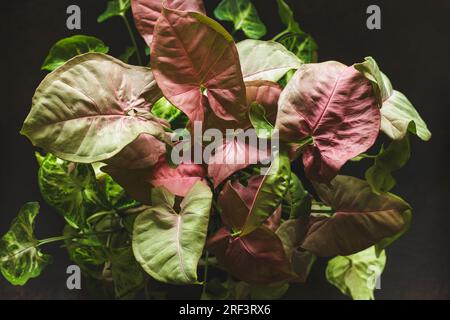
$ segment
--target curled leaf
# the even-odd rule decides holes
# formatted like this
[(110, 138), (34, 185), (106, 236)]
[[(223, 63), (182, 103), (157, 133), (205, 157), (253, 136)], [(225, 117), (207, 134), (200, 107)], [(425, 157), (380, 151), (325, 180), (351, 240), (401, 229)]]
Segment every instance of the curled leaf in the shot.
[(306, 173), (310, 180), (327, 182), (332, 179), (347, 161), (367, 150), (375, 142), (380, 126), (380, 111), (377, 105), (371, 84), (364, 76), (353, 67), (349, 67), (337, 62), (326, 62), (324, 63), (303, 65), (297, 72), (282, 92), (279, 102), (279, 109), (276, 127), (279, 131), (281, 139), (295, 144), (312, 137), (313, 143), (303, 148), (303, 161)]

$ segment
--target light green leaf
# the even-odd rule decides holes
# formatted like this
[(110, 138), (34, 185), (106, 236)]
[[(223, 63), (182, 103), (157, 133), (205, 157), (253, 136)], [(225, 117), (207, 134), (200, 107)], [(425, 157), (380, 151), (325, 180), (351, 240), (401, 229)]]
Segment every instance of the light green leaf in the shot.
[(258, 191), (249, 210), (249, 214), (239, 236), (245, 236), (256, 229), (278, 208), (287, 192), (289, 185), (291, 170), (289, 158), (284, 150), (276, 154), (275, 155), (270, 167), (264, 176), (258, 188)]
[(48, 75), (39, 86), (34, 96), (31, 110), (24, 123), (21, 133), (29, 138), (34, 145), (54, 154), (59, 158), (73, 162), (86, 163), (98, 162), (111, 158), (136, 139), (140, 134), (145, 133), (152, 135), (170, 144), (169, 139), (163, 127), (150, 113), (151, 105), (161, 97), (161, 93), (153, 77), (151, 70), (147, 68), (128, 65), (112, 57), (97, 53), (88, 53), (76, 57)]
[(140, 204), (136, 200), (132, 199), (119, 184), (115, 182), (111, 176), (105, 174), (99, 182), (100, 182), (101, 191), (104, 193), (104, 196), (110, 205), (120, 211), (125, 210), (136, 207)]
[(177, 119), (182, 113), (179, 109), (174, 106), (164, 97), (163, 97), (157, 101), (153, 106), (151, 112), (157, 117), (165, 120), (170, 123), (171, 123)]
[(375, 60), (371, 57), (366, 57), (364, 62), (354, 65), (356, 69), (363, 73), (365, 77), (371, 81), (375, 85), (376, 91), (382, 101), (381, 116), (382, 116), (381, 125), (381, 130), (393, 140), (399, 140), (403, 139), (408, 131), (416, 135), (422, 140), (427, 141), (431, 138), (431, 133), (428, 129), (426, 124), (412, 104), (405, 95), (400, 92), (393, 89), (390, 81), (385, 74), (381, 72)]
[(261, 105), (255, 102), (251, 104), (249, 112), (249, 117), (258, 137), (262, 139), (269, 139), (272, 135), (273, 129), (274, 131), (274, 126), (267, 120), (265, 108)]
[(64, 63), (78, 55), (90, 52), (107, 53), (109, 52), (109, 48), (100, 39), (90, 36), (80, 35), (76, 35), (71, 37), (65, 38), (59, 41), (51, 48), (49, 53), (42, 66), (42, 70), (47, 70), (52, 71), (64, 64)]
[(123, 248), (111, 249), (111, 268), (115, 291), (116, 298), (122, 299), (127, 298), (133, 298), (136, 293), (145, 283), (144, 273), (143, 273), (142, 269), (135, 259), (131, 247), (127, 247)]
[(299, 33), (303, 33), (303, 32), (300, 27), (296, 20), (295, 20), (293, 12), (287, 3), (283, 0), (277, 0), (278, 8), (279, 15), (283, 24), (286, 26), (288, 31)]
[(233, 23), (235, 30), (242, 30), (247, 37), (254, 39), (258, 39), (264, 36), (267, 31), (265, 26), (259, 17), (256, 9), (250, 0), (222, 0), (222, 1), (215, 10), (214, 14), (217, 19), (224, 21), (229, 21)]
[(326, 276), (328, 281), (335, 286), (343, 293), (351, 297), (355, 300), (374, 300), (374, 291), (377, 279), (382, 273), (386, 263), (386, 257), (384, 249), (379, 256), (376, 253), (375, 247), (369, 247), (368, 249), (349, 256), (338, 256), (330, 260), (328, 263), (326, 271)]
[(410, 147), (409, 137), (407, 133), (403, 139), (399, 140), (393, 140), (386, 149), (382, 148), (380, 152), (375, 159), (374, 164), (366, 171), (365, 175), (366, 179), (371, 186), (374, 193), (381, 193), (390, 191), (395, 186), (396, 182), (391, 173), (401, 168), (406, 164), (410, 157), (411, 152)]
[(266, 80), (276, 82), (282, 78), (287, 72), (293, 69), (297, 69), (302, 65), (302, 61), (291, 52), (287, 50), (284, 46), (276, 42), (271, 41), (249, 40), (245, 40), (237, 43), (237, 47), (240, 59), (243, 76), (245, 81)]
[(57, 210), (73, 228), (80, 228), (84, 226), (88, 215), (94, 213), (97, 209), (101, 209), (105, 204), (98, 196), (99, 192), (97, 185), (94, 171), (90, 165), (73, 163), (58, 158), (49, 152), (43, 160), (38, 172), (38, 182), (40, 190), (45, 202)]
[(164, 188), (155, 188), (152, 193), (152, 207), (137, 217), (134, 225), (133, 238), (133, 249), (136, 259), (147, 273), (155, 279), (162, 282), (177, 284), (197, 284), (197, 266), (205, 244), (212, 199), (212, 191), (201, 182), (197, 182), (191, 189), (179, 206), (179, 212), (174, 208), (176, 197)]
[(108, 1), (106, 10), (98, 17), (97, 22), (101, 23), (113, 17), (118, 16), (124, 16), (128, 10), (129, 10), (131, 5), (131, 1), (129, 0), (110, 0), (112, 1)]
[(136, 53), (136, 48), (134, 47), (127, 47), (124, 53), (123, 54), (119, 56), (119, 60), (120, 60), (125, 63), (128, 63), (130, 58)]
[(44, 268), (51, 262), (51, 257), (41, 252), (38, 248), (39, 242), (34, 235), (34, 222), (39, 210), (39, 204), (35, 202), (31, 202), (24, 205), (21, 209), (18, 215), (13, 221), (9, 230), (0, 240), (0, 270), (4, 277), (13, 285), (23, 285), (27, 283), (29, 279), (34, 278), (39, 276)]

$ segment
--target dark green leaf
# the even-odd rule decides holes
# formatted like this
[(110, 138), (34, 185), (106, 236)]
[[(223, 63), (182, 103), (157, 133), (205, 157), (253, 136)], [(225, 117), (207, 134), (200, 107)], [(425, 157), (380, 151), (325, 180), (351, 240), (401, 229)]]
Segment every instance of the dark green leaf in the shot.
[(119, 60), (123, 61), (124, 63), (128, 63), (130, 58), (136, 53), (136, 51), (135, 47), (127, 47), (125, 51), (122, 55), (119, 56)]
[(293, 12), (287, 3), (283, 0), (277, 0), (278, 8), (279, 15), (283, 24), (286, 26), (288, 31), (299, 33), (303, 33), (303, 32), (300, 27), (296, 20), (295, 20)]
[(85, 221), (88, 215), (94, 213), (96, 210), (101, 209), (102, 203), (98, 195), (98, 190), (94, 171), (91, 165), (87, 164), (79, 164), (66, 161), (58, 158), (49, 152), (43, 160), (38, 173), (38, 182), (42, 196), (46, 202), (57, 210), (73, 228), (79, 228), (85, 225)]
[(111, 252), (112, 276), (114, 283), (116, 297), (121, 299), (126, 298), (133, 298), (138, 289), (142, 288), (145, 282), (144, 273), (134, 257), (133, 252), (131, 247), (113, 249)]
[(130, 9), (131, 4), (130, 0), (110, 0), (112, 1), (108, 1), (106, 10), (98, 17), (97, 22), (101, 23), (113, 17), (118, 16), (124, 16), (126, 12)]
[(311, 202), (312, 198), (309, 194), (304, 188), (300, 180), (295, 173), (292, 172), (288, 190), (285, 197), (283, 201), (283, 207), (282, 205), (284, 216), (289, 216), (289, 219), (296, 219), (302, 217), (308, 216), (311, 210)]
[(13, 285), (23, 285), (27, 283), (29, 279), (34, 278), (39, 276), (44, 268), (51, 262), (51, 257), (41, 252), (38, 248), (39, 242), (34, 235), (34, 222), (39, 210), (39, 204), (35, 202), (31, 202), (24, 205), (17, 216), (12, 223), (10, 229), (0, 240), (0, 270), (4, 277)]
[(256, 9), (250, 0), (222, 0), (222, 1), (215, 10), (214, 14), (217, 19), (224, 21), (229, 21), (233, 23), (235, 30), (242, 30), (247, 37), (254, 39), (259, 39), (265, 35), (267, 31), (265, 26), (259, 17)]
[(42, 67), (42, 70), (52, 71), (56, 69), (72, 58), (78, 55), (85, 53), (91, 52), (108, 53), (109, 49), (100, 39), (90, 36), (80, 35), (76, 35), (71, 37), (65, 38), (57, 42), (51, 49)]
[(396, 182), (391, 173), (401, 168), (406, 164), (410, 157), (411, 152), (410, 147), (409, 135), (407, 133), (404, 138), (400, 140), (393, 140), (385, 150), (383, 147), (377, 157), (375, 158), (374, 165), (367, 170), (365, 174), (366, 179), (372, 187), (373, 192), (377, 194), (390, 191), (395, 186)]

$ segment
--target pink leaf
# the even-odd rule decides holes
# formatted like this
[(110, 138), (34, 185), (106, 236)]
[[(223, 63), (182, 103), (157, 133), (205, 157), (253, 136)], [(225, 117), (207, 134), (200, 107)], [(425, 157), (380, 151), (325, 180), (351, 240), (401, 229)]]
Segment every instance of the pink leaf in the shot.
[(303, 160), (308, 178), (312, 180), (326, 182), (331, 180), (348, 160), (365, 151), (373, 145), (379, 132), (380, 124), (380, 114), (370, 81), (353, 67), (349, 67), (337, 62), (326, 62), (324, 63), (303, 65), (296, 73), (280, 96), (278, 116), (276, 126), (280, 134), (280, 138), (289, 142), (296, 143), (307, 137), (312, 137), (314, 141), (312, 145), (306, 146), (303, 151)]
[[(136, 27), (147, 44), (150, 48), (153, 38), (154, 29), (163, 7), (163, 0), (132, 0), (131, 5)], [(166, 6), (170, 8), (185, 11), (193, 11), (205, 14), (205, 8), (202, 0), (166, 0)]]
[(151, 64), (155, 78), (165, 97), (174, 105), (179, 108), (188, 116), (191, 121), (204, 121), (204, 113), (202, 106), (202, 96), (207, 96), (210, 107), (219, 118), (238, 121), (244, 117), (246, 109), (245, 88), (242, 76), (237, 50), (232, 37), (215, 21), (199, 13), (178, 11), (164, 7), (155, 27), (152, 45), (152, 55)]

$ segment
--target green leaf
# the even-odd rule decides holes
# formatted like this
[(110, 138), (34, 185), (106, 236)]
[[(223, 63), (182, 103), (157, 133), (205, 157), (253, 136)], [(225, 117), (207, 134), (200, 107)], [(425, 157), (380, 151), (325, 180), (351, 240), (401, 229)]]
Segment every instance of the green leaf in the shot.
[(266, 112), (265, 107), (255, 102), (251, 104), (249, 112), (249, 117), (258, 137), (262, 139), (269, 139), (272, 135), (274, 128), (274, 126), (267, 120), (266, 116)]
[(123, 61), (124, 63), (128, 63), (130, 58), (136, 53), (136, 48), (134, 47), (127, 47), (125, 51), (122, 55), (119, 56), (119, 60)]
[[(151, 112), (157, 117), (161, 119), (163, 119), (170, 123), (180, 122), (179, 120), (181, 120), (181, 122), (185, 122), (184, 124), (186, 124), (188, 120), (181, 110), (177, 108), (173, 105), (164, 97), (163, 97), (157, 101), (153, 106)], [(182, 118), (184, 119), (179, 119)]]
[(111, 249), (111, 268), (116, 297), (120, 299), (127, 298), (133, 298), (136, 293), (145, 283), (144, 273), (134, 257), (133, 252), (131, 247), (127, 247), (123, 248)]
[(147, 273), (155, 279), (162, 282), (177, 284), (197, 284), (197, 266), (203, 250), (205, 243), (212, 200), (212, 191), (201, 182), (197, 182), (191, 189), (181, 203), (178, 212), (174, 209), (176, 197), (164, 188), (155, 188), (152, 193), (152, 207), (137, 217), (134, 225), (133, 238), (133, 249), (136, 259)]
[(291, 172), (291, 175), (288, 190), (284, 199), (282, 208), (285, 215), (289, 217), (289, 219), (296, 219), (302, 217), (306, 217), (310, 215), (311, 209), (311, 202), (312, 198), (306, 190), (300, 180), (294, 172)]
[(21, 209), (18, 215), (13, 221), (9, 230), (0, 240), (0, 270), (4, 277), (13, 285), (23, 285), (27, 283), (29, 279), (34, 278), (39, 276), (44, 268), (51, 262), (51, 257), (41, 252), (38, 248), (39, 242), (34, 235), (34, 222), (39, 210), (39, 204), (35, 202), (31, 202), (24, 205)]
[(70, 260), (77, 264), (81, 269), (85, 273), (91, 277), (99, 280), (103, 280), (102, 273), (103, 265), (108, 259), (105, 245), (100, 241), (96, 235), (91, 235), (87, 236), (84, 232), (73, 228), (69, 225), (66, 225), (63, 233), (66, 238), (65, 242), (65, 246), (69, 255)]
[(393, 140), (386, 149), (382, 148), (380, 152), (375, 159), (374, 164), (366, 171), (365, 176), (366, 179), (371, 186), (374, 193), (381, 193), (390, 191), (395, 186), (396, 182), (391, 173), (403, 167), (409, 159), (411, 154), (409, 137), (407, 133), (403, 139), (399, 140)]
[(102, 161), (112, 158), (144, 132), (170, 144), (169, 138), (164, 128), (150, 112), (152, 104), (162, 96), (150, 69), (128, 65), (112, 57), (98, 53), (88, 53), (76, 57), (48, 75), (38, 87), (34, 96), (31, 110), (24, 123), (21, 133), (29, 138), (33, 144), (65, 160), (82, 163), (89, 163)]
[(51, 49), (41, 68), (43, 70), (53, 71), (62, 65), (69, 60), (73, 58), (78, 55), (90, 52), (96, 52), (105, 54), (109, 52), (109, 48), (100, 39), (90, 36), (80, 35), (76, 35), (71, 37), (65, 38), (57, 42)]
[(318, 46), (314, 39), (310, 35), (303, 33), (291, 33), (281, 39), (278, 41), (305, 63), (316, 63), (318, 60)]
[(267, 31), (265, 26), (259, 17), (256, 9), (250, 0), (222, 0), (222, 1), (215, 10), (214, 14), (217, 19), (224, 21), (229, 21), (233, 23), (235, 31), (238, 30), (242, 30), (247, 37), (254, 39), (258, 39), (264, 36)]
[(266, 80), (276, 82), (282, 78), (288, 71), (299, 69), (303, 62), (291, 52), (287, 50), (284, 46), (277, 42), (269, 41), (252, 40), (248, 39), (237, 43), (237, 47), (240, 59), (243, 76), (245, 81)]
[(287, 27), (287, 30), (292, 32), (303, 33), (303, 32), (300, 27), (296, 20), (295, 20), (293, 12), (287, 3), (283, 0), (277, 0), (278, 8), (279, 15), (283, 24)]
[(351, 297), (355, 300), (374, 300), (374, 291), (377, 278), (382, 274), (386, 261), (386, 256), (384, 250), (378, 256), (376, 253), (375, 247), (369, 247), (368, 249), (349, 256), (338, 256), (330, 260), (328, 263), (326, 271), (326, 277), (328, 281), (339, 289), (342, 293)]
[(41, 193), (45, 201), (59, 212), (72, 227), (76, 228), (80, 228), (84, 226), (88, 215), (93, 213), (98, 209), (105, 205), (99, 197), (95, 174), (91, 165), (85, 164), (74, 163), (62, 160), (50, 153), (48, 153), (43, 160), (38, 172), (38, 182)]
[(113, 1), (108, 1), (106, 10), (98, 17), (97, 22), (101, 23), (113, 17), (118, 16), (124, 16), (128, 10), (129, 10), (131, 5), (131, 1), (129, 0), (111, 0)]
[(100, 184), (102, 190), (106, 199), (110, 205), (118, 210), (126, 210), (138, 206), (139, 202), (131, 198), (126, 192), (123, 187), (116, 183), (110, 175), (105, 174), (103, 178), (101, 179)]
[(258, 191), (249, 210), (249, 214), (243, 227), (242, 228), (240, 236), (245, 236), (259, 227), (278, 207), (281, 203), (288, 189), (291, 174), (291, 170), (289, 158), (284, 150), (276, 154), (270, 166), (264, 176), (258, 188)]
[(408, 131), (416, 135), (422, 140), (427, 141), (431, 138), (431, 133), (428, 129), (426, 124), (412, 104), (403, 93), (393, 90), (391, 82), (385, 74), (381, 72), (375, 60), (371, 57), (366, 57), (364, 63), (355, 64), (354, 67), (362, 73), (368, 79), (372, 82), (378, 95), (382, 102), (381, 114), (382, 118), (381, 123), (381, 130), (393, 140), (400, 140), (404, 138)]

